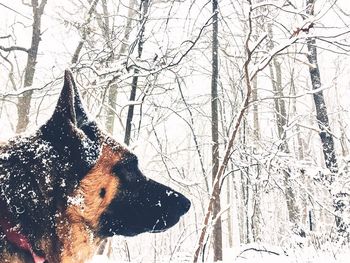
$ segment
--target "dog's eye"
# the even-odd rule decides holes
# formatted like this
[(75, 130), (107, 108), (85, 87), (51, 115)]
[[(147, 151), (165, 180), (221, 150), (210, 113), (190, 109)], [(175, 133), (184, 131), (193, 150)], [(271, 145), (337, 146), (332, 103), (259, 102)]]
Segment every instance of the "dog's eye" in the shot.
[(133, 171), (138, 165), (138, 161), (137, 157), (133, 154), (128, 153), (124, 158), (124, 159), (119, 162), (114, 166), (113, 171), (115, 174), (119, 175), (126, 172), (127, 171)]
[(105, 188), (101, 188), (100, 191), (99, 196), (102, 198), (104, 198), (106, 194), (106, 189)]

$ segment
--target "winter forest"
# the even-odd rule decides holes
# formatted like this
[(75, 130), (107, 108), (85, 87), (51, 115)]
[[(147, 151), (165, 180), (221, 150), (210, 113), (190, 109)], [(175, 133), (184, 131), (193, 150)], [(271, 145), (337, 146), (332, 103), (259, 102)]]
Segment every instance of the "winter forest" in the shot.
[(350, 245), (350, 76), (350, 3), (346, 0), (169, 0), (21, 0), (1, 0), (0, 6), (0, 140), (4, 141), (20, 133), (31, 134), (51, 116), (62, 86), (64, 70), (70, 67), (89, 113), (107, 133), (127, 145), (137, 154), (142, 171), (149, 177), (172, 187), (187, 196), (193, 202), (190, 211), (170, 230), (155, 234), (143, 234), (129, 238), (118, 236), (108, 239), (98, 251), (93, 262), (348, 262)]

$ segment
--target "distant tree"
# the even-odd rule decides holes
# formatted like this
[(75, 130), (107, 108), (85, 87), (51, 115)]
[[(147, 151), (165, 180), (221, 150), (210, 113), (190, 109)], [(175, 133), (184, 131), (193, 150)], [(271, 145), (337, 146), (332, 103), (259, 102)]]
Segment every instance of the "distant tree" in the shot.
[[(318, 63), (316, 39), (310, 36), (307, 40), (307, 48), (308, 50), (307, 57), (310, 64), (309, 69), (310, 77), (312, 85), (312, 89), (315, 91), (313, 94), (314, 103), (316, 111), (316, 117), (319, 129), (319, 136), (321, 141), (325, 164), (331, 173), (330, 176), (326, 176), (324, 181), (330, 184), (334, 183), (335, 177), (339, 171), (334, 141), (329, 121), (328, 112), (322, 89), (321, 75)], [(339, 232), (344, 232), (347, 230), (348, 226), (342, 218), (342, 214), (345, 208), (345, 205), (341, 198), (348, 195), (348, 193), (342, 193), (331, 191), (334, 196), (333, 205), (337, 213), (340, 213), (334, 218)], [(314, 16), (315, 0), (306, 0), (306, 13), (310, 16)]]
[[(131, 132), (132, 124), (134, 113), (134, 106), (133, 102), (135, 101), (139, 78), (138, 73), (139, 75), (139, 69), (136, 67), (134, 70), (134, 75), (132, 79), (130, 95), (129, 100), (130, 104), (128, 107), (127, 120), (126, 118), (125, 130), (124, 143), (129, 145), (131, 137)], [(144, 0), (140, 2), (140, 29), (136, 40), (137, 46), (137, 51), (136, 49), (137, 54), (136, 59), (141, 59), (142, 54), (145, 40), (144, 38), (145, 26), (147, 19), (149, 7), (150, 2), (148, 0)]]
[[(219, 67), (219, 59), (218, 24), (218, 0), (212, 0), (213, 21), (212, 44), (212, 66), (211, 89), (211, 117), (212, 139), (212, 178), (213, 186), (219, 169), (219, 121), (218, 106), (219, 102), (218, 89)], [(220, 197), (219, 189), (214, 189), (216, 198), (213, 204), (213, 212), (212, 216), (216, 221), (214, 222), (213, 237), (214, 262), (222, 261), (222, 227), (221, 218), (216, 218), (221, 210)]]
[(87, 40), (88, 34), (89, 29), (88, 28), (90, 22), (91, 22), (93, 15), (94, 12), (99, 1), (100, 0), (95, 0), (92, 2), (93, 1), (89, 1), (90, 5), (90, 7), (88, 11), (86, 20), (80, 28), (81, 34), (81, 38), (76, 48), (72, 57), (71, 62), (73, 64), (77, 63), (78, 60), (84, 45)]
[[(288, 119), (286, 105), (283, 92), (282, 84), (282, 73), (281, 64), (277, 58), (278, 57), (274, 57), (269, 65), (269, 69), (271, 77), (272, 87), (274, 96), (274, 107), (275, 113), (278, 138), (281, 142), (279, 148), (280, 151), (286, 154), (290, 154), (290, 150), (288, 145), (286, 129), (288, 123), (287, 122)], [(291, 178), (291, 169), (287, 168), (283, 168), (282, 171), (284, 179), (285, 191), (285, 195), (289, 218), (290, 222), (292, 223), (295, 230), (299, 230), (300, 216), (300, 211), (296, 201), (295, 191), (293, 189)], [(268, 46), (271, 51), (274, 47), (273, 36), (273, 32), (271, 24), (267, 22), (267, 29), (269, 37), (269, 42)]]
[[(327, 179), (331, 182), (333, 181), (333, 177), (337, 174), (338, 170), (338, 166), (334, 144), (333, 136), (332, 135), (328, 117), (327, 108), (322, 90), (321, 77), (320, 71), (318, 63), (316, 39), (310, 36), (307, 40), (307, 46), (308, 50), (307, 57), (310, 63), (309, 69), (312, 86), (313, 90), (316, 90), (313, 94), (315, 104), (317, 122), (320, 130), (319, 135), (322, 143), (324, 158), (326, 166), (331, 172), (331, 177)], [(315, 0), (306, 0), (306, 10), (307, 14), (313, 16), (314, 14)]]
[[(27, 61), (25, 69), (24, 78), (24, 88), (30, 88), (33, 83), (37, 61), (37, 57), (42, 34), (41, 29), (41, 21), (45, 6), (46, 6), (47, 0), (42, 0), (39, 4), (39, 0), (31, 0), (31, 5), (33, 13), (32, 38), (30, 47), (27, 51)], [(19, 133), (25, 131), (29, 123), (29, 114), (31, 103), (32, 98), (33, 90), (24, 91), (18, 99), (17, 107), (18, 117), (16, 128), (16, 132)]]
[[(124, 34), (120, 48), (119, 52), (120, 53), (116, 55), (115, 60), (119, 60), (122, 56), (126, 56), (127, 54), (126, 53), (128, 50), (129, 45), (128, 44), (132, 27), (132, 23), (134, 19), (135, 11), (135, 7), (136, 1), (134, 0), (129, 0), (128, 12), (127, 19), (125, 27)], [(109, 107), (107, 110), (107, 116), (106, 127), (107, 131), (111, 134), (113, 134), (115, 119), (116, 114), (115, 114), (117, 95), (117, 89), (118, 85), (112, 84), (109, 91), (108, 98), (108, 103)]]

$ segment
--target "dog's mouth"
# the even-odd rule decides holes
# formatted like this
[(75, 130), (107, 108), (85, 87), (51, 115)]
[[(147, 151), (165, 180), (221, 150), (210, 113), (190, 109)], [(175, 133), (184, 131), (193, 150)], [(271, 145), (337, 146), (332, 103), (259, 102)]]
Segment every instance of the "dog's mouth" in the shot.
[(174, 226), (189, 209), (191, 204), (187, 198), (180, 194), (175, 192), (176, 194), (176, 198), (170, 197), (164, 201), (162, 205), (158, 205), (159, 201), (154, 203), (157, 205), (151, 205), (148, 203), (140, 203), (136, 204), (126, 202), (122, 202), (125, 200), (115, 200), (108, 209), (102, 216), (100, 222), (100, 230), (99, 232), (100, 236), (105, 237), (116, 235), (130, 236), (134, 236), (145, 232), (156, 233), (162, 232)]
[(145, 177), (137, 167), (137, 160), (133, 158), (128, 162), (117, 164), (113, 170), (114, 174), (119, 178), (118, 190), (116, 195), (102, 215), (100, 219), (100, 236), (107, 236), (120, 235), (129, 236), (133, 236), (141, 233), (148, 232), (154, 233), (161, 232), (175, 225), (184, 214), (189, 210), (191, 203), (185, 196), (164, 185)]
[(108, 222), (102, 220), (99, 233), (101, 237), (107, 237), (115, 235), (129, 236), (130, 237), (135, 236), (139, 234), (148, 232), (149, 233), (159, 233), (163, 232), (167, 230), (176, 224), (180, 219), (180, 217), (177, 217), (179, 218), (172, 223), (171, 224), (165, 221), (161, 220), (157, 220), (152, 227), (136, 225), (121, 223), (120, 221), (116, 221), (111, 223), (106, 223)]

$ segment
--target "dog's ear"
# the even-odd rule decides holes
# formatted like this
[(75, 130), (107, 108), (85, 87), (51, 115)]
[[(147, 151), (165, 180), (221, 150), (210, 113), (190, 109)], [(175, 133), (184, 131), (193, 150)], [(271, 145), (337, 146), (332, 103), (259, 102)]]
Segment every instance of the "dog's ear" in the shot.
[(71, 72), (68, 70), (66, 70), (66, 74), (70, 74), (70, 77), (74, 93), (74, 105), (76, 120), (76, 126), (84, 132), (90, 139), (95, 141), (99, 140), (99, 136), (101, 135), (101, 132), (97, 125), (95, 121), (93, 121), (89, 118), (87, 113), (84, 107), (80, 94)]
[(90, 123), (91, 123), (85, 110), (81, 99), (80, 94), (73, 77), (71, 71), (67, 69), (64, 75), (64, 84), (59, 97), (56, 107), (52, 116), (49, 122), (59, 124), (70, 122), (70, 123), (79, 128)]
[(64, 76), (64, 84), (59, 97), (56, 107), (52, 116), (50, 120), (56, 124), (60, 124), (70, 122), (73, 124), (77, 123), (76, 119), (75, 100), (75, 94), (74, 90), (73, 77), (70, 71), (66, 69)]
[(76, 117), (76, 119), (78, 127), (80, 127), (90, 122), (87, 114), (83, 105), (81, 98), (80, 93), (77, 87), (72, 74), (69, 70), (65, 70), (65, 75), (69, 74), (70, 76), (71, 81), (74, 93), (74, 106)]
[(39, 135), (41, 139), (49, 143), (51, 147), (55, 150), (55, 155), (57, 159), (56, 168), (59, 171), (55, 179), (59, 182), (64, 182), (57, 187), (57, 191), (62, 190), (72, 191), (76, 184), (92, 167), (98, 158), (100, 151), (101, 145), (99, 137), (99, 130), (96, 123), (89, 120), (83, 106), (71, 72), (66, 70), (64, 76), (64, 84), (57, 103), (56, 107), (52, 116), (39, 130)]

